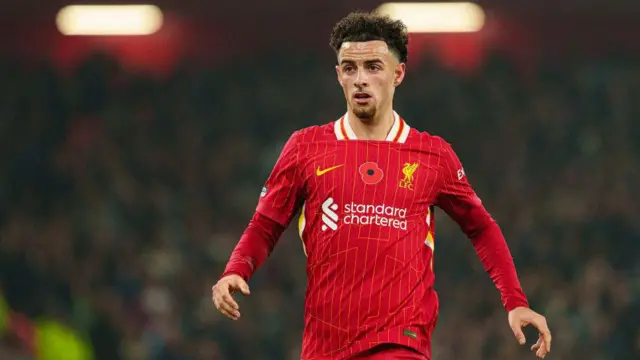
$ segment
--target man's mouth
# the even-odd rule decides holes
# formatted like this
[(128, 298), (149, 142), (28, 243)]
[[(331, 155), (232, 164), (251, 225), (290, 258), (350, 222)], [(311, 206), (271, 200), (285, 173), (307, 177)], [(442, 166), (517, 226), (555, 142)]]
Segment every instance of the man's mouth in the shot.
[(362, 92), (357, 92), (353, 96), (357, 104), (366, 104), (370, 99), (371, 101), (372, 97), (370, 94)]

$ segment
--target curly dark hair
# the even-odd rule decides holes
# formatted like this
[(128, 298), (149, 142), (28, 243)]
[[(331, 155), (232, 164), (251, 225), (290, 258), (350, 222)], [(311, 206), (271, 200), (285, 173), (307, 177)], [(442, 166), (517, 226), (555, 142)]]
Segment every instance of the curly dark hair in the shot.
[(341, 47), (344, 42), (362, 42), (378, 40), (384, 41), (392, 52), (398, 56), (400, 62), (406, 63), (408, 55), (408, 38), (406, 25), (401, 20), (394, 20), (387, 15), (383, 15), (375, 12), (366, 12), (356, 11), (349, 14), (336, 23), (332, 30), (330, 38), (330, 46), (338, 53)]

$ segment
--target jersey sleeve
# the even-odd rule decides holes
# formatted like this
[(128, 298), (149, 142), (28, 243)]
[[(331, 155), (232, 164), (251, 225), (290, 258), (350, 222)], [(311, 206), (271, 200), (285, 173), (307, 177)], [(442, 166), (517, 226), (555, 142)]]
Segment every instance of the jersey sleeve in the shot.
[(256, 212), (250, 222), (232, 253), (230, 258), (221, 277), (224, 277), (231, 274), (236, 274), (242, 277), (245, 281), (249, 281), (251, 277), (255, 272), (264, 262), (270, 254), (284, 231), (284, 227), (272, 220)]
[(484, 208), (480, 199), (470, 185), (462, 165), (458, 157), (452, 148), (448, 143), (443, 143), (441, 151), (441, 162), (442, 168), (441, 181), (441, 185), (437, 200), (437, 205), (447, 213), (453, 220), (457, 222), (465, 233), (470, 235), (493, 220)]
[(286, 143), (261, 192), (256, 211), (266, 217), (271, 219), (286, 228), (301, 206), (303, 201), (303, 187), (300, 164), (299, 143), (299, 133), (295, 132)]
[(469, 183), (460, 161), (449, 144), (445, 144), (442, 149), (442, 160), (443, 170), (441, 180), (442, 184), (437, 203), (459, 225), (468, 238), (472, 240), (476, 253), (501, 295), (503, 305), (508, 312), (520, 306), (529, 307), (528, 301), (519, 281), (512, 256), (500, 228), (484, 207), (481, 201)]

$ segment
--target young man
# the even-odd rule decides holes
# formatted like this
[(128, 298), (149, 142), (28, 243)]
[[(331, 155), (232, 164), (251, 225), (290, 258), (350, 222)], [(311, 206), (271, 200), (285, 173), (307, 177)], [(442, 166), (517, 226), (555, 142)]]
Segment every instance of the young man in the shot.
[(326, 125), (309, 127), (295, 132), (287, 142), (260, 196), (256, 212), (232, 254), (223, 276), (213, 288), (213, 302), (222, 313), (234, 320), (240, 317), (239, 308), (232, 296), (237, 290), (248, 296), (250, 277), (269, 255), (278, 239), (296, 213), (300, 211), (299, 230), (307, 260), (308, 286), (306, 294), (302, 360), (350, 359), (430, 359), (431, 337), (438, 314), (438, 299), (433, 287), (434, 206), (438, 206), (457, 222), (471, 240), (480, 259), (501, 294), (503, 304), (508, 312), (508, 322), (520, 344), (526, 342), (521, 328), (531, 323), (541, 335), (532, 349), (541, 359), (550, 351), (551, 337), (544, 317), (531, 310), (519, 282), (511, 255), (500, 229), (476, 196), (452, 147), (441, 138), (414, 129), (393, 110), (394, 90), (402, 83), (406, 69), (408, 39), (405, 24), (374, 13), (356, 12), (340, 20), (333, 29), (330, 42), (337, 54), (337, 78), (344, 92), (348, 110), (340, 119)]

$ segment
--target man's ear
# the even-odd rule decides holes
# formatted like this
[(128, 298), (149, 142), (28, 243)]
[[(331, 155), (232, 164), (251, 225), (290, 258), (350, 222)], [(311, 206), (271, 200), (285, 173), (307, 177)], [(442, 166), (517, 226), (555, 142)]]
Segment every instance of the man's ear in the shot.
[(394, 86), (396, 87), (400, 85), (404, 79), (406, 72), (406, 64), (404, 63), (400, 63), (395, 67), (394, 74)]
[(337, 65), (335, 66), (337, 79), (340, 85), (343, 86), (341, 77), (341, 73), (339, 65)]

